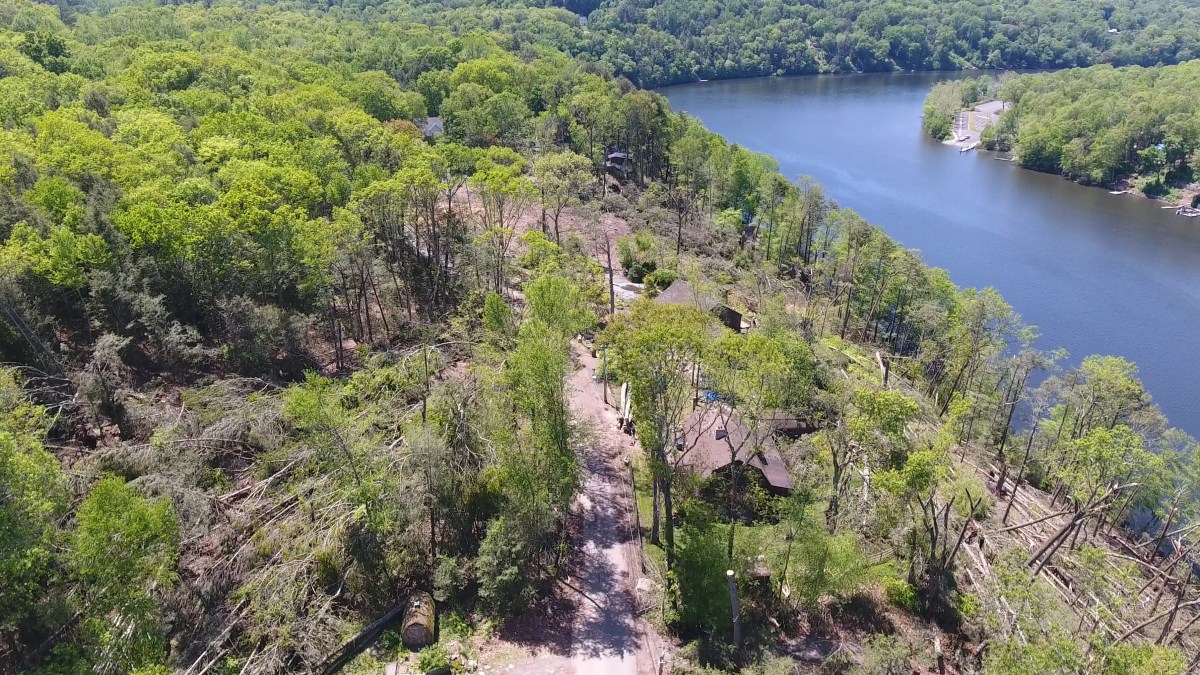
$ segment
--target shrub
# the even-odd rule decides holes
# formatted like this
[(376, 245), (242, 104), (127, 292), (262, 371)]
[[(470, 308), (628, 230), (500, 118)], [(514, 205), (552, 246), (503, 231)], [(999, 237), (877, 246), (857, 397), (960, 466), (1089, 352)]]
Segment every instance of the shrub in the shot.
[(444, 646), (437, 644), (425, 648), (418, 654), (417, 667), (420, 672), (426, 673), (441, 668), (446, 668), (450, 666), (450, 662), (449, 655)]
[(506, 613), (515, 614), (529, 606), (535, 596), (533, 581), (528, 575), (530, 571), (528, 563), (534, 547), (530, 539), (531, 534), (514, 521), (502, 516), (491, 524), (481, 545), (476, 563), (477, 576), (480, 582), (479, 594), (487, 604)]
[(969, 620), (979, 615), (982, 610), (982, 605), (977, 595), (969, 593), (956, 592), (952, 594), (951, 601), (954, 610), (961, 619), (965, 620)]
[(449, 638), (465, 639), (470, 637), (473, 633), (473, 628), (459, 612), (453, 611), (442, 616), (440, 620), (440, 631), (444, 637)]
[[(975, 473), (960, 472), (951, 485), (950, 494), (957, 497), (954, 504), (954, 510), (959, 517), (981, 521), (986, 518), (995, 504), (995, 500), (991, 493)], [(968, 492), (972, 499), (981, 499), (973, 512), (968, 513)]]
[(466, 575), (462, 562), (456, 558), (447, 556), (438, 556), (437, 564), (434, 577), (434, 595), (436, 600), (443, 602), (457, 598), (465, 586), (466, 582)]
[(652, 233), (643, 229), (634, 235), (627, 235), (619, 238), (617, 244), (619, 263), (631, 281), (637, 283), (641, 282), (644, 276), (654, 272), (657, 268), (657, 243)]
[(658, 269), (644, 277), (647, 293), (649, 297), (653, 297), (668, 287), (677, 280), (678, 276), (674, 270), (666, 269)]
[(883, 585), (885, 593), (889, 603), (910, 613), (916, 614), (921, 610), (916, 588), (905, 580), (893, 578), (884, 580)]

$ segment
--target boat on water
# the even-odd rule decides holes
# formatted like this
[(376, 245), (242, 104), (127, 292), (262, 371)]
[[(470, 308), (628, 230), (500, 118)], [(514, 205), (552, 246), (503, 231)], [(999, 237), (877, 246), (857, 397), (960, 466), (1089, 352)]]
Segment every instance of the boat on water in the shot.
[(1126, 194), (1130, 191), (1126, 190), (1113, 190), (1115, 191), (1110, 191), (1109, 194), (1114, 195), (1121, 195)]

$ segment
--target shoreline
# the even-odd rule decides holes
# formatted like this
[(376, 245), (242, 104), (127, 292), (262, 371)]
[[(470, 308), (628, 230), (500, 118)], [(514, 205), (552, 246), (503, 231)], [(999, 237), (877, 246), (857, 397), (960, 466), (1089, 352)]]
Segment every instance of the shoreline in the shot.
[[(1192, 200), (1200, 196), (1200, 180), (1179, 188), (1180, 194), (1177, 199), (1148, 195), (1134, 187), (1134, 177), (1126, 176), (1106, 184), (1091, 184), (1072, 179), (1061, 173), (1052, 174), (1081, 186), (1101, 189), (1116, 197), (1130, 196), (1161, 204), (1161, 208), (1181, 210), (1184, 217), (1196, 217), (1187, 215), (1188, 211), (1198, 208), (1192, 206)], [(981, 141), (973, 139), (969, 136), (964, 139), (953, 137), (939, 141), (943, 145), (956, 148), (961, 152), (976, 150), (992, 154), (994, 159), (1013, 163), (1022, 170), (1036, 171), (1020, 164), (1010, 151), (989, 150), (981, 147)]]

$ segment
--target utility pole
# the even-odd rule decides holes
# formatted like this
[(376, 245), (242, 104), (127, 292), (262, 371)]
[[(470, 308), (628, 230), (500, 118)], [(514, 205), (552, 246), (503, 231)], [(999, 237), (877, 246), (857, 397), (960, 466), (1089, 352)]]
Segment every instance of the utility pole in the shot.
[(607, 405), (608, 404), (607, 395), (607, 370), (606, 347), (603, 347), (601, 353), (601, 369), (602, 391), (602, 395), (603, 403)]
[(634, 523), (638, 546), (637, 550), (640, 568), (643, 573), (645, 572), (645, 560), (642, 554), (642, 533), (640, 523), (640, 513), (637, 500), (635, 478), (635, 469), (630, 455), (626, 455), (623, 461), (629, 468), (631, 491), (631, 499), (634, 518)]
[(731, 602), (731, 608), (733, 624), (733, 638), (735, 646), (740, 659), (742, 630), (740, 612), (740, 606), (736, 581), (734, 570), (727, 570), (726, 575)]

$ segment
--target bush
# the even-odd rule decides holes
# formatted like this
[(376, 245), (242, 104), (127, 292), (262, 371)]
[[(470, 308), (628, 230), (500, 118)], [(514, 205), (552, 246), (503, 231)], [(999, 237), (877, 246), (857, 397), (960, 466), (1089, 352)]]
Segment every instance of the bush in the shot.
[(668, 287), (677, 280), (678, 276), (674, 270), (666, 269), (659, 269), (645, 276), (644, 280), (648, 297), (653, 298)]
[(418, 654), (417, 667), (420, 672), (426, 673), (441, 668), (448, 668), (450, 665), (449, 655), (444, 646), (437, 644), (425, 648)]
[(851, 673), (866, 675), (874, 675), (911, 672), (906, 667), (912, 652), (908, 645), (901, 642), (897, 637), (888, 635), (875, 635), (864, 644), (862, 660), (858, 667), (852, 669)]
[(884, 580), (883, 585), (885, 593), (889, 603), (910, 613), (917, 614), (921, 610), (916, 588), (905, 580), (892, 578)]
[[(957, 476), (950, 487), (950, 495), (956, 497), (954, 508), (956, 514), (960, 517), (980, 521), (986, 518), (995, 504), (995, 500), (991, 493), (976, 474), (963, 471)], [(972, 499), (982, 499), (972, 512), (968, 513), (968, 492)]]
[(462, 562), (456, 558), (447, 556), (438, 556), (437, 564), (434, 577), (434, 596), (437, 601), (444, 602), (457, 598), (466, 585), (466, 574)]
[(982, 605), (977, 595), (969, 593), (956, 592), (952, 594), (951, 603), (954, 610), (960, 619), (965, 620), (969, 620), (979, 615), (982, 611)]
[(503, 516), (492, 522), (482, 543), (476, 561), (476, 570), (480, 585), (479, 592), (481, 597), (487, 604), (508, 614), (516, 614), (528, 607), (536, 595), (533, 579), (526, 575), (530, 572), (529, 560), (534, 547), (529, 538), (531, 534), (521, 527), (519, 523)]
[(617, 244), (619, 263), (631, 281), (638, 283), (647, 275), (657, 270), (657, 243), (653, 234), (645, 229), (633, 235), (627, 235), (619, 238)]
[(440, 632), (444, 638), (465, 639), (470, 638), (474, 632), (472, 627), (463, 616), (460, 612), (454, 611), (443, 615), (440, 620)]

